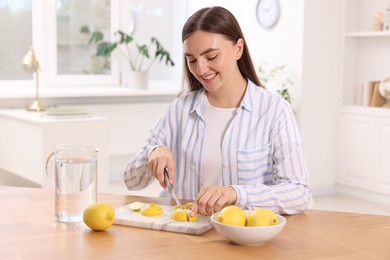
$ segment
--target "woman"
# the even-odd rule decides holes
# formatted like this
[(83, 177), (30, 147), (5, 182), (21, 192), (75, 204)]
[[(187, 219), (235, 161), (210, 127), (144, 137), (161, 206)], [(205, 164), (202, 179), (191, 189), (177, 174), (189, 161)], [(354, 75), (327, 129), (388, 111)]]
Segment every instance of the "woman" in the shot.
[(260, 207), (268, 208), (280, 214), (296, 214), (306, 209), (311, 195), (302, 142), (291, 108), (285, 100), (268, 92), (260, 86), (245, 40), (239, 25), (234, 16), (227, 10), (221, 7), (213, 7), (199, 10), (188, 19), (183, 28), (182, 35), (185, 63), (185, 79), (188, 89), (172, 102), (154, 127), (144, 147), (129, 163), (123, 179), (130, 190), (142, 189), (152, 183), (155, 178), (165, 189), (164, 168), (168, 171), (170, 184), (174, 184), (174, 188), (179, 198), (195, 201), (190, 215), (201, 214), (211, 214), (231, 204), (250, 209)]

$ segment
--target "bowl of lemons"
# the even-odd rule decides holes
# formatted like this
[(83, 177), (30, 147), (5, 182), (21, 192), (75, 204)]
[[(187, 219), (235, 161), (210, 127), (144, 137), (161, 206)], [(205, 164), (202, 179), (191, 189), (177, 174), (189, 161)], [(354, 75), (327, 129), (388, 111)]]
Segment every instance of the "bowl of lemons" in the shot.
[(211, 216), (211, 221), (216, 231), (226, 239), (234, 244), (252, 246), (263, 244), (278, 235), (283, 229), (287, 221), (284, 217), (275, 213), (268, 209), (262, 208), (251, 210), (242, 210), (240, 207), (231, 205), (224, 208), (219, 212), (215, 213)]

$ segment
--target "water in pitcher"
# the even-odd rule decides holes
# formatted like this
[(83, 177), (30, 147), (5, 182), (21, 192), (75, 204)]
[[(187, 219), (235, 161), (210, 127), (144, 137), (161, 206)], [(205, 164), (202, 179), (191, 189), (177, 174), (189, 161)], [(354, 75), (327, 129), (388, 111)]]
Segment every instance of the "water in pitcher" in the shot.
[(81, 222), (84, 209), (89, 205), (96, 202), (97, 198), (97, 163), (96, 158), (63, 158), (55, 161), (55, 209), (56, 217), (59, 221), (66, 222)]

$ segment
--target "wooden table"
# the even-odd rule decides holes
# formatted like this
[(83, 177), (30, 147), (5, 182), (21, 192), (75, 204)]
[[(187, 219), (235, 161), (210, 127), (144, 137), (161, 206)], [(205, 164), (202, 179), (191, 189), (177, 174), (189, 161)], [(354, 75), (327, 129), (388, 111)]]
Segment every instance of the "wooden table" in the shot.
[[(71, 224), (56, 222), (53, 215), (53, 201), (54, 197), (51, 190), (25, 188), (5, 187), (0, 187), (0, 259), (160, 259), (307, 259), (390, 259), (390, 216), (344, 213), (327, 211), (309, 210), (302, 214), (287, 217), (287, 223), (285, 229), (276, 237), (267, 243), (252, 247), (235, 245), (228, 242), (213, 229), (200, 236), (114, 225), (105, 232), (96, 232), (92, 231), (82, 223)], [(107, 195), (101, 194), (98, 200), (109, 203), (116, 208), (134, 201), (155, 202), (163, 204), (171, 204), (170, 200), (159, 198), (153, 198), (117, 195)]]

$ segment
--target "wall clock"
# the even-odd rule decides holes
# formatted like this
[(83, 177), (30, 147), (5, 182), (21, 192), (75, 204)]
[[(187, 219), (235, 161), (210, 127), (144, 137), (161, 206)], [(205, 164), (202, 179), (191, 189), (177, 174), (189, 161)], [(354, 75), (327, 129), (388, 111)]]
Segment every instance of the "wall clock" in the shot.
[(256, 16), (259, 23), (263, 28), (268, 29), (272, 28), (278, 21), (280, 16), (280, 4), (278, 0), (259, 0), (257, 4), (256, 11)]

